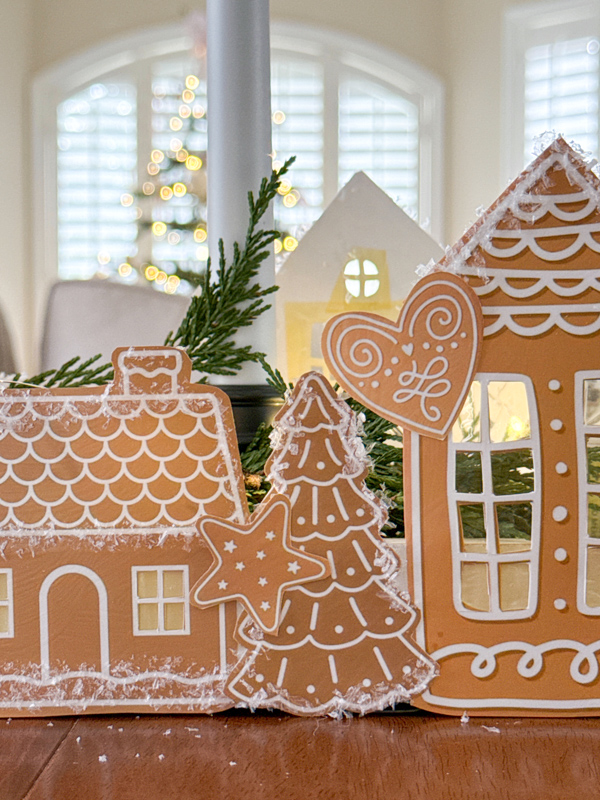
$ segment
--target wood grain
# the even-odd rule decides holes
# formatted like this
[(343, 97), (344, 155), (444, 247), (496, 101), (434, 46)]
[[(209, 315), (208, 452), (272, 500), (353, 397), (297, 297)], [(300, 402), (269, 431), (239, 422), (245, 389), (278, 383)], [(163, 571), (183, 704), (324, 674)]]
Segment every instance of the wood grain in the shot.
[[(88, 800), (151, 800), (170, 797), (179, 800), (270, 800), (277, 797), (287, 800), (396, 800), (463, 800), (554, 798), (600, 798), (600, 771), (596, 758), (600, 748), (600, 723), (590, 719), (472, 719), (464, 725), (458, 719), (421, 715), (378, 715), (340, 720), (294, 718), (282, 714), (229, 712), (216, 716), (85, 717), (77, 720), (38, 778), (32, 761), (31, 777), (35, 784), (25, 796), (29, 800), (56, 798), (84, 798)], [(21, 720), (10, 746), (17, 757), (19, 741), (44, 736), (46, 720)], [(22, 800), (17, 781), (0, 793), (2, 800)], [(0, 747), (5, 740), (0, 730)]]

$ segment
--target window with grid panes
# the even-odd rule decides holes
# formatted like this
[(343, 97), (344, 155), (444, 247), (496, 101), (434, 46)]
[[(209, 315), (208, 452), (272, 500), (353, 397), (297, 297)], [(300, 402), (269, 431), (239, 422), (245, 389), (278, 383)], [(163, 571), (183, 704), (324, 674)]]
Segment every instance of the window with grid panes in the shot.
[(464, 616), (472, 618), (507, 619), (530, 616), (536, 608), (540, 521), (540, 450), (535, 399), (531, 382), (527, 377), (479, 374), (473, 383), (464, 406), (454, 426), (449, 443), (449, 497), (454, 569), (454, 595), (456, 608)]
[(189, 585), (188, 566), (132, 567), (132, 582), (134, 625), (134, 635), (171, 635), (186, 634), (190, 632), (189, 621)]
[(583, 372), (576, 375), (576, 417), (578, 430), (580, 504), (579, 516), (580, 560), (578, 599), (579, 610), (588, 614), (600, 614), (600, 375), (596, 372)]
[[(202, 115), (191, 119), (195, 130), (189, 137), (190, 148), (206, 151), (206, 88), (201, 69), (179, 45), (171, 53), (139, 60), (136, 64), (112, 72), (65, 98), (58, 108), (57, 192), (58, 196), (58, 271), (61, 278), (86, 278), (99, 274), (113, 274), (120, 262), (130, 258), (154, 263), (172, 273), (175, 263), (184, 268), (201, 269), (209, 253), (205, 242), (186, 229), (191, 219), (206, 218), (205, 173), (201, 169), (192, 179), (193, 191), (163, 203), (142, 195), (153, 148), (166, 153), (179, 135), (169, 124), (180, 103), (173, 97), (185, 87), (186, 74), (199, 74), (200, 80), (190, 107), (202, 110)], [(275, 214), (277, 227), (298, 239), (355, 172), (362, 169), (410, 213), (424, 223), (432, 222), (433, 191), (428, 179), (431, 174), (431, 144), (439, 127), (439, 87), (427, 76), (421, 92), (414, 74), (408, 80), (382, 60), (381, 78), (377, 78), (377, 53), (373, 52), (366, 71), (355, 64), (334, 36), (329, 43), (321, 36), (308, 44), (287, 39), (278, 46), (275, 35), (272, 53), (272, 132), (276, 166), (292, 155), (298, 157), (289, 177), (292, 189), (277, 199)], [(139, 206), (152, 203), (151, 220), (176, 225), (168, 235), (138, 224)]]

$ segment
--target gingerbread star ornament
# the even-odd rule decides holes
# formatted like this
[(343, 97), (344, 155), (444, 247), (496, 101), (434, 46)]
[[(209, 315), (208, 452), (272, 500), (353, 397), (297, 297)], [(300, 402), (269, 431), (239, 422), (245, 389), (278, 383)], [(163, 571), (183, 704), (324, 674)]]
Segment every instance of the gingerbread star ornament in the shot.
[(203, 608), (227, 601), (238, 600), (243, 604), (250, 615), (265, 633), (276, 633), (280, 625), (283, 593), (290, 588), (327, 577), (331, 571), (326, 559), (311, 555), (291, 545), (291, 508), (289, 500), (284, 495), (275, 495), (268, 501), (260, 505), (251, 516), (248, 524), (242, 525), (214, 517), (206, 517), (199, 521), (198, 527), (213, 553), (214, 559), (211, 569), (194, 588), (192, 594), (194, 603)]

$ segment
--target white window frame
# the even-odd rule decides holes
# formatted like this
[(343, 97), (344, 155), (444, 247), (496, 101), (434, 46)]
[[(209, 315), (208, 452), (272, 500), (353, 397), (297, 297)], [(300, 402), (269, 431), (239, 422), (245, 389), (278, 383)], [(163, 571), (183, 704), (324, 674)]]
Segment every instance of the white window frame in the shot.
[(600, 35), (600, 6), (596, 0), (554, 0), (546, 3), (534, 2), (508, 9), (505, 13), (503, 35), (503, 70), (502, 113), (502, 172), (506, 182), (512, 181), (523, 169), (525, 90), (524, 74), (525, 54), (530, 47), (560, 41), (566, 41), (592, 35)]
[[(530, 618), (535, 613), (538, 603), (541, 518), (541, 489), (542, 485), (540, 435), (536, 398), (532, 381), (527, 375), (508, 373), (478, 373), (473, 379), (481, 384), (480, 432), (479, 441), (454, 442), (451, 434), (448, 441), (448, 455), (447, 488), (452, 547), (453, 599), (455, 608), (460, 615), (469, 619), (500, 621)], [(488, 389), (489, 382), (516, 381), (525, 384), (529, 414), (531, 436), (527, 439), (494, 443), (490, 441)], [(534, 491), (522, 494), (508, 495), (496, 495), (493, 491), (491, 456), (493, 452), (531, 448), (534, 467)], [(531, 548), (527, 551), (501, 554), (497, 552), (495, 504), (531, 502), (532, 510)], [(512, 562), (529, 562), (529, 602), (525, 609), (503, 611), (500, 607), (499, 574), (499, 565)], [(481, 611), (468, 608), (462, 603), (462, 584), (461, 567), (464, 562), (486, 563), (488, 568), (490, 611)], [(484, 507), (484, 521), (486, 533), (487, 553), (466, 553), (461, 550), (461, 525), (459, 503), (470, 504), (481, 503)], [(460, 493), (456, 491), (456, 451), (480, 452), (481, 456), (483, 493)]]
[[(132, 588), (133, 628), (134, 636), (177, 636), (190, 634), (189, 591), (189, 569), (187, 565), (145, 565), (145, 566), (132, 566)], [(183, 603), (184, 607), (184, 628), (176, 630), (164, 630), (164, 607), (170, 603)], [(171, 571), (183, 572), (183, 596), (175, 598), (163, 598), (163, 574)], [(137, 576), (139, 572), (148, 572), (157, 571), (157, 596), (153, 598), (139, 598), (137, 592)], [(148, 604), (158, 604), (158, 630), (139, 630), (139, 606)]]
[[(39, 74), (33, 82), (32, 103), (33, 164), (32, 169), (33, 218), (37, 220), (33, 245), (33, 285), (35, 293), (35, 319), (39, 322), (49, 287), (57, 278), (57, 171), (56, 108), (63, 100), (99, 80), (118, 80), (123, 68), (131, 67), (137, 74), (138, 115), (138, 174), (143, 176), (152, 146), (150, 120), (151, 84), (147, 63), (156, 58), (190, 52), (190, 39), (182, 22), (125, 36), (93, 48)], [(324, 150), (337, 154), (337, 104), (328, 103), (328, 93), (337, 91), (335, 71), (341, 65), (349, 71), (356, 70), (364, 77), (369, 76), (401, 94), (418, 107), (420, 137), (419, 160), (419, 217), (438, 241), (443, 241), (443, 126), (444, 98), (442, 83), (424, 68), (378, 45), (370, 44), (359, 38), (295, 23), (273, 22), (271, 28), (271, 42), (274, 49), (287, 51), (295, 57), (319, 57), (324, 65), (325, 83), (325, 108), (330, 110), (324, 121)], [(331, 168), (324, 172), (324, 208), (338, 192), (337, 158), (331, 157)]]
[(10, 568), (4, 568), (0, 570), (0, 574), (5, 574), (7, 577), (7, 600), (0, 600), (0, 607), (8, 607), (8, 632), (0, 632), (0, 638), (14, 638), (14, 604), (13, 581), (13, 570)]
[(577, 599), (578, 612), (591, 616), (600, 616), (600, 606), (592, 607), (587, 604), (586, 595), (588, 564), (588, 546), (592, 545), (600, 547), (600, 539), (593, 538), (588, 535), (588, 493), (600, 494), (600, 484), (594, 484), (588, 483), (587, 474), (587, 459), (586, 436), (591, 435), (600, 436), (600, 426), (585, 425), (584, 408), (584, 380), (600, 380), (600, 371), (595, 370), (590, 371), (579, 371), (575, 373), (575, 418), (577, 434), (578, 477), (579, 495), (579, 551)]

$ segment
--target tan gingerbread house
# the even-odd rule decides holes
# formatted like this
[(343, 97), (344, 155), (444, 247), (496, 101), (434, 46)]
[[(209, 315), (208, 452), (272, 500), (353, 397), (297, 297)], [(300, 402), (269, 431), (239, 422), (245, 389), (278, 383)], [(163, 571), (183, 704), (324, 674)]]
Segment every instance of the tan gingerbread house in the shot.
[(190, 605), (190, 590), (212, 564), (212, 558), (195, 526), (198, 518), (210, 514), (242, 524), (248, 516), (231, 409), (227, 396), (215, 388), (190, 384), (190, 361), (184, 353), (173, 348), (133, 348), (114, 351), (115, 381), (106, 388), (5, 390), (0, 399), (0, 715), (113, 711), (217, 711), (232, 704), (222, 691), (228, 671), (234, 662), (235, 602), (204, 610)]
[(600, 650), (600, 182), (586, 164), (561, 138), (552, 144), (507, 190), (438, 265), (465, 276), (484, 307), (484, 336), (478, 370), (467, 400), (449, 438), (442, 441), (412, 433), (405, 436), (405, 468), (411, 595), (423, 612), (418, 634), (419, 644), (439, 662), (440, 673), (416, 704), (445, 713), (576, 715), (600, 714), (599, 654)]

